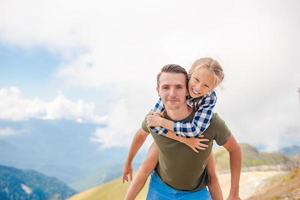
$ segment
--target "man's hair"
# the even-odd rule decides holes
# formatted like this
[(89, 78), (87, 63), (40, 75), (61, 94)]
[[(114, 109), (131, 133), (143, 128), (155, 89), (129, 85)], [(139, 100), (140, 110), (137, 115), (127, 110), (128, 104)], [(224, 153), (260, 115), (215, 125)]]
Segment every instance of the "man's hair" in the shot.
[(166, 65), (162, 68), (160, 72), (157, 76), (157, 87), (159, 87), (159, 80), (162, 73), (172, 73), (183, 74), (185, 77), (186, 88), (188, 85), (188, 75), (186, 70), (182, 67), (176, 64), (169, 64), (167, 65)]

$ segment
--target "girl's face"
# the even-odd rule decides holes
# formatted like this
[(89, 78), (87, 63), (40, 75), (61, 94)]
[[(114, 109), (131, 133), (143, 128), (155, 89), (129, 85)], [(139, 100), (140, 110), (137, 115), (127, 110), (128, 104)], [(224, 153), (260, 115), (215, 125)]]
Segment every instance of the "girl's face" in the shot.
[(215, 88), (216, 79), (215, 77), (208, 69), (204, 68), (199, 68), (192, 73), (190, 78), (189, 81), (188, 87), (189, 93), (192, 98), (197, 98), (205, 95), (211, 91)]

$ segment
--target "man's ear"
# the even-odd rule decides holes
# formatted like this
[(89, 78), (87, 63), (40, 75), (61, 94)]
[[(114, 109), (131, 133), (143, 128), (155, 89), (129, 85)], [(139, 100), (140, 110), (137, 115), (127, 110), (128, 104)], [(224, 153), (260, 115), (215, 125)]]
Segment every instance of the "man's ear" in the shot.
[(157, 85), (156, 90), (159, 96), (159, 85), (158, 87)]

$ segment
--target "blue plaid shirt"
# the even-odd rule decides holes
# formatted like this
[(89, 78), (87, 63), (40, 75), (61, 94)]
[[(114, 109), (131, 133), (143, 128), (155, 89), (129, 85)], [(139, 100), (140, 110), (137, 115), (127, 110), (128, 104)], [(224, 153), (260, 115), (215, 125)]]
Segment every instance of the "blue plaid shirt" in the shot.
[[(187, 103), (190, 107), (197, 108), (197, 111), (196, 111), (193, 119), (192, 122), (174, 122), (174, 125), (173, 130), (177, 136), (186, 137), (198, 137), (209, 127), (211, 119), (213, 115), (212, 111), (215, 105), (216, 105), (217, 97), (215, 91), (212, 91), (212, 92), (200, 98), (191, 98), (187, 99)], [(151, 131), (158, 134), (165, 135), (166, 135), (168, 131), (166, 128), (160, 127), (150, 127)], [(160, 98), (152, 111), (155, 112), (162, 112), (166, 109), (165, 108)]]

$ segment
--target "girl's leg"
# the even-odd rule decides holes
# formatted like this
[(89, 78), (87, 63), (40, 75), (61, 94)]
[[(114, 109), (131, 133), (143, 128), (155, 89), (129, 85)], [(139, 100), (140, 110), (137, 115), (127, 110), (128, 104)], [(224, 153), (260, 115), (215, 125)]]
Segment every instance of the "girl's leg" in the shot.
[(208, 158), (207, 168), (208, 170), (208, 174), (210, 178), (210, 180), (208, 184), (209, 191), (213, 200), (223, 200), (223, 197), (221, 188), (217, 177), (215, 165), (215, 161), (213, 156), (212, 153), (211, 153)]
[(149, 149), (146, 159), (142, 164), (138, 170), (137, 173), (133, 179), (127, 191), (125, 198), (125, 200), (134, 200), (143, 187), (147, 179), (150, 174), (154, 169), (158, 161), (158, 149), (155, 143), (152, 143), (152, 144)]

